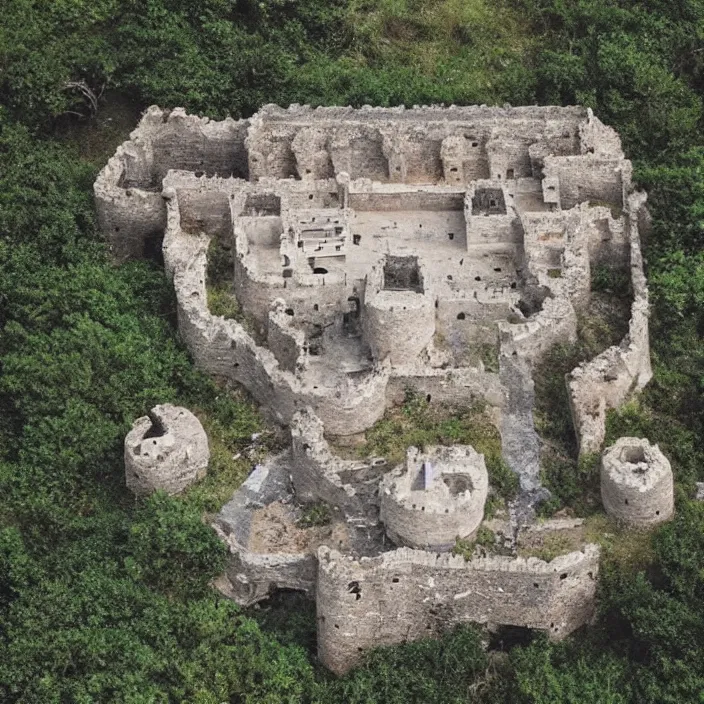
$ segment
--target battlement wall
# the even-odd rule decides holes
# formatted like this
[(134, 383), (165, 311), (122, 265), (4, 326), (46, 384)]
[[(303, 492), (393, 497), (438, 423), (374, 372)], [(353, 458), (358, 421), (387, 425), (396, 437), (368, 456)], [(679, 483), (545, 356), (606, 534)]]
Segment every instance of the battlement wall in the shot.
[(319, 657), (322, 663), (334, 672), (342, 674), (358, 663), (365, 649), (439, 635), (459, 623), (474, 622), (493, 625), (512, 625), (542, 630), (558, 640), (592, 619), (595, 607), (596, 580), (599, 568), (599, 547), (588, 544), (582, 551), (561, 556), (548, 563), (534, 558), (487, 557), (466, 562), (463, 557), (419, 551), (403, 548), (372, 558), (355, 559), (324, 547), (318, 550), (317, 612)]

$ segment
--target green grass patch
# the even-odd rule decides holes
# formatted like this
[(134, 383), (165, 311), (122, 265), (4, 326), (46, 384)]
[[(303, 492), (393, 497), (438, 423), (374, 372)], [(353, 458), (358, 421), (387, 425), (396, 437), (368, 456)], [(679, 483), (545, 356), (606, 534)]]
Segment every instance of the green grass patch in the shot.
[[(478, 452), (484, 455), (491, 485), (500, 496), (508, 500), (516, 495), (519, 485), (518, 477), (511, 471), (502, 458), (500, 433), (490, 418), (485, 403), (479, 402), (465, 409), (457, 410), (441, 405), (432, 405), (423, 397), (409, 390), (402, 405), (388, 410), (382, 419), (366, 432), (366, 441), (352, 451), (356, 457), (364, 458), (382, 455), (392, 467), (404, 462), (408, 447), (415, 446), (421, 448), (435, 444), (448, 445), (461, 444), (470, 445)], [(349, 456), (350, 452), (347, 448), (337, 448), (338, 452)]]
[(494, 344), (484, 343), (485, 344), (469, 345), (469, 364), (476, 365), (480, 360), (483, 365), (486, 372), (499, 373), (499, 351), (498, 346)]
[(193, 412), (199, 417), (207, 434), (210, 448), (210, 460), (206, 477), (186, 491), (182, 499), (208, 513), (215, 513), (228, 501), (256, 464), (264, 459), (268, 453), (279, 449), (273, 432), (265, 424), (255, 405), (248, 399), (242, 390), (213, 387), (215, 392), (211, 405), (192, 407)]
[(297, 523), (304, 528), (317, 527), (331, 524), (332, 516), (331, 507), (327, 504), (323, 502), (318, 502), (308, 506), (304, 509), (303, 514)]
[(554, 531), (544, 536), (540, 545), (528, 548), (520, 549), (518, 554), (522, 557), (535, 557), (544, 561), (549, 562), (561, 555), (580, 549), (581, 545), (575, 539), (573, 535), (564, 531)]
[(490, 550), (496, 545), (496, 534), (491, 530), (484, 526), (480, 526), (474, 538), (467, 539), (457, 538), (455, 544), (452, 549), (452, 554), (462, 556), (466, 561), (470, 561), (473, 557), (477, 546)]
[(599, 544), (602, 550), (601, 559), (601, 567), (606, 570), (618, 570), (619, 572), (633, 574), (649, 569), (656, 560), (656, 556), (653, 543), (653, 533), (658, 528), (648, 529), (638, 529), (631, 527), (623, 527), (603, 513), (598, 513), (587, 518), (584, 525), (586, 542)]
[(219, 285), (214, 287), (207, 286), (208, 308), (211, 314), (217, 316), (222, 316), (228, 319), (232, 319), (240, 321), (244, 320), (244, 315), (232, 290), (232, 286)]

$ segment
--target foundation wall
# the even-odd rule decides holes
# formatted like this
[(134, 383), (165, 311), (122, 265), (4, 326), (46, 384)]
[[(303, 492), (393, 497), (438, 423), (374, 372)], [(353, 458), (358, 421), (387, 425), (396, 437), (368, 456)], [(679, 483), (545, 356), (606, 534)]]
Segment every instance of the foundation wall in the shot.
[(630, 173), (623, 175), (624, 163), (622, 159), (599, 157), (589, 154), (584, 156), (546, 157), (544, 161), (544, 174), (547, 179), (555, 179), (559, 181), (560, 204), (563, 209), (569, 209), (587, 200), (600, 204), (609, 204), (620, 209), (623, 205), (624, 180), (630, 182)]
[(404, 548), (373, 558), (354, 559), (323, 547), (318, 552), (319, 565), (317, 591), (318, 654), (322, 664), (340, 675), (357, 664), (367, 649), (439, 635), (456, 624), (468, 622), (526, 627), (544, 630), (553, 638), (561, 638), (590, 620), (594, 613), (599, 551), (597, 546), (589, 545), (584, 550), (559, 557), (548, 564), (535, 558), (492, 557), (465, 562), (463, 557), (423, 552)]
[(463, 211), (464, 203), (464, 192), (427, 192), (420, 191), (408, 191), (396, 193), (392, 192), (351, 192), (349, 198), (349, 207), (357, 211), (446, 211)]
[(509, 139), (504, 137), (490, 140), (486, 147), (488, 155), (490, 178), (494, 180), (503, 181), (521, 177), (528, 177), (533, 176), (531, 160), (529, 154), (529, 141)]
[(153, 174), (157, 181), (161, 181), (169, 170), (184, 170), (214, 176), (248, 178), (248, 172), (245, 139), (249, 120), (235, 121), (231, 119), (215, 121), (186, 114), (181, 108), (159, 114), (150, 108), (139, 127), (141, 138), (150, 141), (153, 154)]
[(505, 392), (500, 382), (498, 374), (472, 368), (465, 368), (448, 370), (438, 369), (427, 370), (425, 366), (411, 364), (402, 366), (395, 369), (387, 390), (387, 406), (403, 404), (407, 389), (411, 389), (430, 403), (436, 403), (459, 409), (466, 408), (476, 401), (486, 401), (489, 406), (500, 411), (505, 405)]
[(219, 186), (219, 179), (207, 179), (203, 177), (200, 185), (192, 189), (186, 188), (178, 190), (181, 226), (185, 232), (194, 233), (202, 233), (216, 237), (222, 242), (229, 242), (232, 246), (232, 221), (228, 193)]
[(267, 335), (267, 346), (273, 353), (284, 371), (295, 372), (298, 365), (305, 364), (303, 349), (305, 342), (305, 335), (300, 331), (292, 328), (289, 315), (284, 312), (285, 305), (283, 301), (279, 301), (280, 305), (276, 306), (275, 310), (270, 311), (269, 316)]
[(346, 172), (351, 179), (366, 178), (383, 183), (389, 181), (389, 167), (388, 160), (384, 152), (383, 137), (378, 128), (371, 126), (360, 125), (348, 127), (338, 127), (330, 143), (331, 159), (336, 173)]

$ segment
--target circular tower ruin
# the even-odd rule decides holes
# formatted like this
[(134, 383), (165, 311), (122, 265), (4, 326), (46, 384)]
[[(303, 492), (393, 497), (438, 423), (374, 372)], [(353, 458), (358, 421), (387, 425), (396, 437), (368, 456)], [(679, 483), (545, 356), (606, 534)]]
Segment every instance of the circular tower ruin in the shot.
[(208, 438), (201, 424), (194, 414), (185, 408), (167, 404), (155, 406), (147, 416), (138, 418), (125, 438), (124, 451), (126, 485), (134, 494), (143, 495), (162, 489), (169, 494), (177, 494), (206, 475), (209, 458)]
[(415, 548), (443, 551), (451, 549), (458, 537), (467, 538), (474, 534), (482, 520), (488, 491), (488, 475), (483, 457), (470, 446), (432, 446), (422, 452), (413, 446), (407, 450), (406, 465), (385, 476), (380, 485), (380, 512), (387, 534), (395, 543)]
[(607, 514), (623, 523), (636, 526), (647, 526), (669, 520), (674, 513), (673, 477), (670, 464), (657, 445), (652, 445), (645, 439), (622, 437), (602, 455), (601, 486), (602, 500)]

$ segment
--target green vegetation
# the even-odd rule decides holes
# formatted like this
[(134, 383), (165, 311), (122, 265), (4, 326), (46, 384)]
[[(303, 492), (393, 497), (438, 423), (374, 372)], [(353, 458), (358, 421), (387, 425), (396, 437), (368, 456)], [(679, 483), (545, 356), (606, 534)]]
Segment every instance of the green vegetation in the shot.
[(306, 528), (310, 527), (323, 526), (330, 524), (332, 518), (331, 507), (327, 504), (319, 502), (305, 508), (304, 512), (298, 522), (300, 526)]
[(496, 534), (490, 529), (483, 525), (478, 528), (476, 535), (473, 539), (468, 539), (456, 538), (456, 543), (452, 550), (453, 554), (462, 556), (468, 561), (472, 559), (474, 555), (476, 546), (479, 546), (493, 552), (496, 545)]
[[(515, 702), (519, 704), (678, 704), (701, 701), (704, 691), (704, 506), (689, 500), (694, 482), (704, 479), (704, 176), (702, 3), (697, 0), (499, 0), (297, 0), (143, 0), (5, 0), (0, 24), (0, 700), (25, 704), (109, 702), (319, 702)], [(175, 302), (161, 270), (145, 262), (112, 267), (95, 225), (90, 191), (95, 175), (146, 105), (158, 103), (216, 117), (248, 115), (265, 102), (318, 104), (547, 103), (587, 105), (620, 132), (640, 183), (648, 190), (652, 227), (645, 247), (652, 304), (653, 382), (639, 399), (608, 418), (608, 439), (627, 432), (657, 441), (672, 462), (677, 481), (677, 516), (651, 534), (621, 534), (592, 515), (587, 528), (604, 545), (599, 624), (561, 645), (538, 638), (501, 657), (487, 653), (475, 628), (459, 629), (442, 639), (377, 650), (351, 675), (336, 681), (314, 666), (310, 607), (269, 605), (252, 616), (216, 596), (208, 585), (222, 568), (225, 551), (201, 517), (221, 505), (268, 443), (253, 446), (252, 435), (265, 429), (252, 405), (197, 373), (174, 335)], [(213, 457), (209, 479), (177, 499), (159, 496), (135, 502), (122, 485), (121, 442), (133, 419), (158, 402), (179, 402), (194, 408), (212, 436)], [(560, 504), (591, 514), (598, 505), (593, 461), (577, 466), (562, 375), (587, 354), (613, 342), (619, 323), (597, 314), (582, 322), (578, 346), (557, 349), (538, 380), (538, 424), (547, 444), (545, 475)], [(486, 455), (494, 486), (510, 496), (511, 476), (499, 462), (498, 435), (479, 408), (453, 416), (411, 398), (370, 432), (365, 452), (400, 461), (407, 443), (470, 442)], [(606, 297), (627, 298), (623, 284), (599, 269), (593, 281)]]
[(518, 492), (518, 479), (502, 459), (500, 434), (488, 415), (484, 403), (478, 403), (462, 411), (441, 405), (432, 405), (423, 397), (409, 390), (402, 406), (388, 410), (382, 419), (366, 432), (366, 441), (353, 450), (357, 456), (363, 458), (378, 456), (384, 457), (391, 466), (404, 463), (407, 447), (414, 446), (421, 448), (436, 444), (468, 444), (484, 455), (491, 485), (500, 497), (509, 500)]

